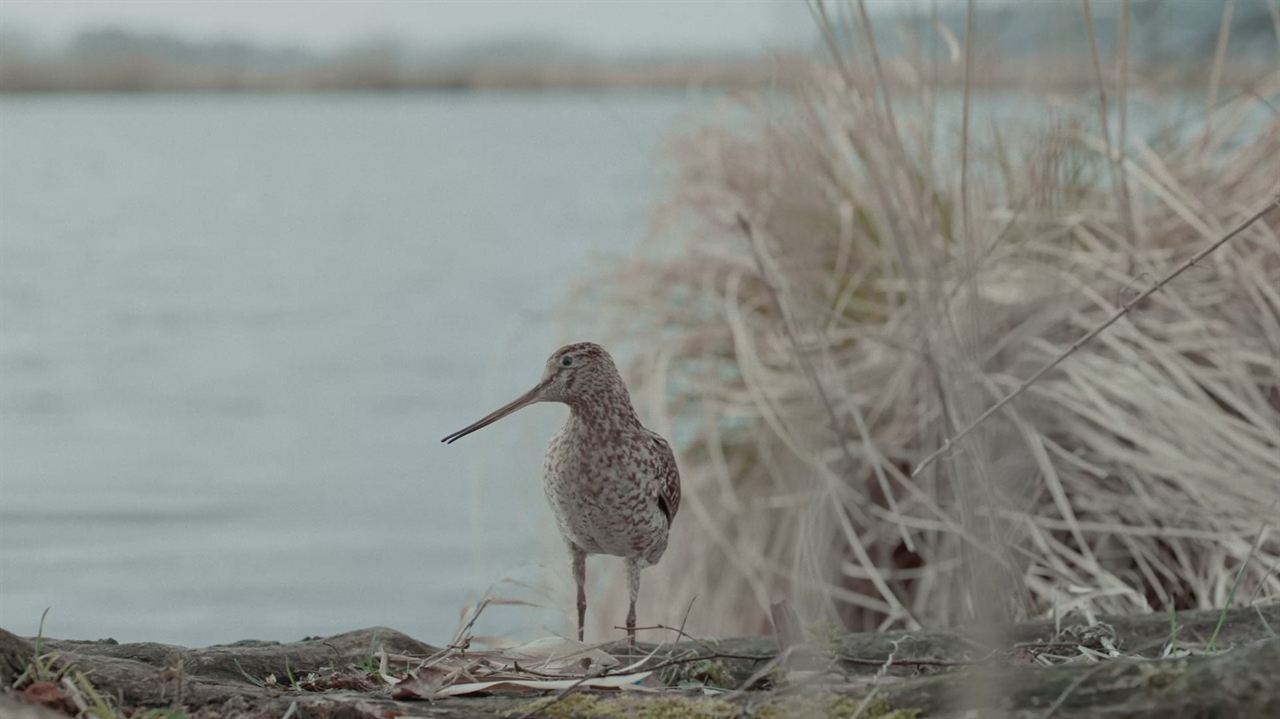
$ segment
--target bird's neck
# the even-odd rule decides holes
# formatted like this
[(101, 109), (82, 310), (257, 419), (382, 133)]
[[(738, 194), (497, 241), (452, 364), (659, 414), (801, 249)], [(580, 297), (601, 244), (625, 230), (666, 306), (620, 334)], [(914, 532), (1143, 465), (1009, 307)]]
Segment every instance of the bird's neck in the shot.
[(583, 428), (593, 430), (603, 430), (624, 429), (641, 426), (630, 400), (629, 394), (623, 387), (615, 390), (597, 394), (586, 401), (568, 403), (571, 411), (571, 421), (580, 424)]

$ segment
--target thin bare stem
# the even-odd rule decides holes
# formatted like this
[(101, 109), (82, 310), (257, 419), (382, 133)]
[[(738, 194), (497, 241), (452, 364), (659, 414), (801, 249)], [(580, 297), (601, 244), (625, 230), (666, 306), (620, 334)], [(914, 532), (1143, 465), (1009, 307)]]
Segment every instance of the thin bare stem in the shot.
[(1109, 162), (1113, 155), (1107, 112), (1107, 101), (1102, 69), (1089, 0), (1081, 0), (1081, 5), (1087, 37), (1089, 42), (1090, 52), (1099, 98), (1099, 120)]
[(974, 15), (975, 11), (975, 0), (968, 0), (966, 11), (965, 26), (962, 119), (960, 157), (960, 196), (963, 236), (966, 247), (971, 237), (968, 171), (970, 108), (971, 95)]
[(1120, 39), (1117, 50), (1119, 73), (1119, 135), (1115, 146), (1112, 142), (1109, 124), (1106, 88), (1089, 0), (1080, 0), (1099, 99), (1098, 107), (1100, 128), (1114, 187), (1117, 209), (1124, 223), (1125, 237), (1130, 248), (1136, 248), (1137, 241), (1124, 161), (1124, 157), (1127, 129), (1127, 72), (1128, 60), (1127, 43), (1128, 21), (1128, 0), (1123, 3), (1120, 21)]
[(1126, 168), (1128, 113), (1129, 59), (1129, 21), (1130, 15), (1129, 0), (1123, 0), (1121, 7), (1119, 38), (1117, 53), (1119, 57), (1118, 68), (1118, 119), (1117, 156), (1113, 161), (1114, 171), (1118, 178), (1119, 202), (1125, 229), (1131, 246), (1137, 249), (1140, 239), (1137, 232)]
[(1221, 78), (1230, 32), (1231, 19), (1233, 14), (1234, 0), (1224, 0), (1224, 3), (1206, 100), (1205, 120), (1200, 149), (1201, 157), (1207, 148), (1212, 134), (1212, 126), (1217, 100)]
[(834, 62), (840, 70), (840, 74), (846, 85), (851, 90), (855, 89), (856, 85), (853, 73), (845, 61), (844, 55), (841, 51), (835, 33), (833, 24), (828, 16), (824, 0), (808, 0), (807, 5), (820, 31)]
[(865, 6), (865, 0), (858, 0), (857, 8), (860, 27), (871, 53), (873, 66), (881, 93), (887, 124), (896, 145), (899, 153), (905, 156), (906, 152), (902, 145), (893, 108), (891, 86), (884, 73), (877, 42), (876, 42), (872, 24)]

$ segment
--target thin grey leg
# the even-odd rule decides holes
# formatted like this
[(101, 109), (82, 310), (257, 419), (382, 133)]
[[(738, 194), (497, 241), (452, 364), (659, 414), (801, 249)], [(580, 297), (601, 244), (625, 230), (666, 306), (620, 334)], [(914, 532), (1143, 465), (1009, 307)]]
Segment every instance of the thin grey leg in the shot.
[(626, 624), (630, 649), (635, 650), (636, 605), (639, 591), (641, 566), (636, 558), (627, 558), (626, 564), (629, 593), (629, 607)]
[(570, 551), (572, 559), (572, 573), (577, 589), (577, 635), (580, 642), (584, 640), (584, 625), (586, 608), (585, 581), (585, 565), (586, 553), (575, 546), (570, 545)]

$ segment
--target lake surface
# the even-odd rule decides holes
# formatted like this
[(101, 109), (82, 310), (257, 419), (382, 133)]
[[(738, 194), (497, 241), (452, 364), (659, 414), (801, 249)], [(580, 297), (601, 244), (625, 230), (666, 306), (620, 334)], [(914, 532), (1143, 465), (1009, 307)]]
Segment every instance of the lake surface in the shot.
[[(51, 607), (46, 632), (54, 636), (203, 644), (253, 638), (285, 640), (383, 624), (438, 643), (449, 639), (462, 607), (504, 576), (533, 581), (569, 572), (540, 489), (542, 449), (566, 410), (543, 404), (450, 447), (437, 440), (532, 386), (547, 355), (571, 332), (552, 316), (569, 283), (589, 269), (592, 255), (628, 252), (641, 238), (661, 185), (655, 150), (674, 122), (696, 102), (681, 95), (29, 97), (0, 99), (0, 627), (33, 635), (43, 608)], [(544, 611), (537, 620), (562, 629), (565, 613)]]

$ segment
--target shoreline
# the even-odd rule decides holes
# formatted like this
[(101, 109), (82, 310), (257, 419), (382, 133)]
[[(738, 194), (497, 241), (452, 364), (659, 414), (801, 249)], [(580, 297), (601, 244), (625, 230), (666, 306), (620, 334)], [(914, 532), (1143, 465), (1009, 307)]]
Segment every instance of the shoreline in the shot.
[[(189, 66), (177, 64), (0, 62), (0, 96), (86, 93), (131, 95), (181, 93), (327, 94), (350, 93), (393, 94), (408, 93), (686, 91), (691, 88), (730, 91), (788, 91), (803, 85), (812, 68), (824, 66), (810, 56), (794, 55), (726, 60), (621, 63), (499, 63), (433, 68), (347, 68), (322, 66), (275, 72), (236, 66)], [(1026, 89), (1041, 92), (1096, 91), (1097, 81), (1085, 58), (1071, 56), (977, 65), (969, 86), (981, 91)], [(1210, 77), (1211, 69), (1200, 65), (1150, 65), (1133, 70), (1145, 88), (1160, 90), (1203, 88)], [(966, 85), (961, 66), (942, 66), (931, 76), (894, 62), (884, 80), (891, 87), (911, 92), (922, 83), (933, 88), (959, 91)], [(1269, 64), (1247, 61), (1229, 61), (1221, 68), (1220, 87), (1239, 90), (1252, 87), (1275, 71)], [(878, 82), (875, 76), (850, 70), (853, 82), (870, 87)]]

